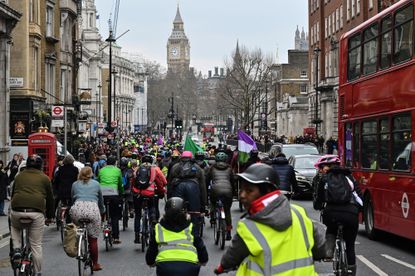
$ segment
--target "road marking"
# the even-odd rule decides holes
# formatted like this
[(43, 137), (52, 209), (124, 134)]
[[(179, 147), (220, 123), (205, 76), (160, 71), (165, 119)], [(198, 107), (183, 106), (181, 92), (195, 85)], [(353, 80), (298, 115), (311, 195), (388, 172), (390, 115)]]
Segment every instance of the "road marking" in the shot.
[(8, 245), (9, 243), (9, 239), (6, 239), (4, 242), (0, 243), (0, 248), (2, 248)]
[(355, 240), (355, 245), (360, 245), (360, 242), (356, 241)]
[(361, 255), (356, 255), (357, 258), (365, 264), (377, 274), (381, 276), (388, 276), (388, 275), (375, 265), (363, 256)]
[(386, 258), (402, 265), (412, 269), (415, 270), (415, 266), (411, 264), (405, 262), (390, 256), (386, 254), (382, 254), (380, 255)]

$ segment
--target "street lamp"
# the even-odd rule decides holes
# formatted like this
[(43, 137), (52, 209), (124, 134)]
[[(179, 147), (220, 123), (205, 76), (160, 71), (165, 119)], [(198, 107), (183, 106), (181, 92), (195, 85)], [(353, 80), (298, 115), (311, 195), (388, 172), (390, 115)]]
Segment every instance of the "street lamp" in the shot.
[(99, 93), (98, 98), (99, 103), (98, 112), (98, 122), (101, 122), (101, 90), (102, 86), (101, 83), (99, 83), (98, 88), (98, 95)]
[(318, 125), (323, 121), (319, 118), (318, 117), (318, 94), (319, 88), (318, 81), (319, 73), (318, 75), (319, 61), (319, 55), (321, 51), (321, 49), (317, 47), (314, 50), (315, 58), (316, 62), (315, 83), (315, 112), (314, 119), (311, 123), (315, 124), (315, 129), (316, 139), (318, 136)]

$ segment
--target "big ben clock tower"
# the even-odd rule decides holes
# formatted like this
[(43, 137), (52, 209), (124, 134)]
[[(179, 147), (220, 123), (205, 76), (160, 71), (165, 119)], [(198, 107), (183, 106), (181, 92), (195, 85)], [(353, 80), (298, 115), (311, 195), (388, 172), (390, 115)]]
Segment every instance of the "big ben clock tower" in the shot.
[(183, 75), (189, 72), (190, 58), (190, 45), (187, 37), (184, 31), (184, 24), (180, 14), (179, 6), (177, 6), (177, 10), (175, 18), (173, 22), (174, 27), (172, 32), (168, 40), (167, 47), (167, 56), (168, 72), (171, 73)]

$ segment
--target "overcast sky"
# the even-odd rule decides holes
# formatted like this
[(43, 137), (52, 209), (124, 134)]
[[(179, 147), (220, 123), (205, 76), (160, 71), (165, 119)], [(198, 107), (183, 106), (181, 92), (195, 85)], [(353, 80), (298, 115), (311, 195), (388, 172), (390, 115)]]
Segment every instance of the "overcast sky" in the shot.
[[(265, 53), (270, 54), (275, 58), (278, 49), (280, 63), (287, 62), (287, 49), (294, 49), (294, 37), (297, 24), (301, 32), (302, 27), (308, 32), (307, 0), (180, 0), (180, 10), (184, 25), (185, 32), (190, 42), (191, 50), (191, 66), (202, 71), (204, 75), (215, 66), (223, 66), (225, 58), (229, 57), (236, 45), (236, 41), (250, 49), (261, 48)], [(118, 20), (117, 36), (129, 29), (130, 31), (118, 40), (118, 44), (127, 52), (141, 54), (144, 58), (156, 61), (167, 68), (166, 59), (167, 52), (166, 46), (173, 27), (172, 23), (176, 13), (177, 0), (120, 0), (120, 6)], [(97, 24), (104, 39), (108, 36), (108, 20), (113, 9), (115, 0), (95, 0), (98, 12), (100, 16)]]

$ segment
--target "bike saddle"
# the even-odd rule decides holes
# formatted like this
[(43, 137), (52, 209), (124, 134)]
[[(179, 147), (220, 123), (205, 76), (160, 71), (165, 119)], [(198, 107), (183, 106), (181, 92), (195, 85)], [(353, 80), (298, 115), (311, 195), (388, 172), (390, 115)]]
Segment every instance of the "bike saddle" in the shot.
[(81, 218), (80, 220), (79, 218), (79, 223), (81, 224), (85, 223), (83, 224), (88, 224), (92, 221), (90, 219), (86, 218)]

